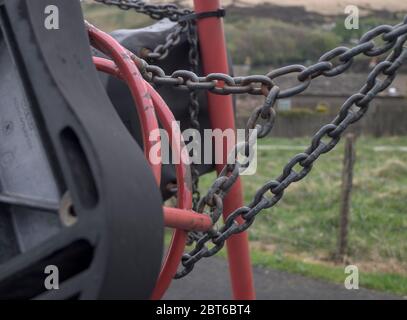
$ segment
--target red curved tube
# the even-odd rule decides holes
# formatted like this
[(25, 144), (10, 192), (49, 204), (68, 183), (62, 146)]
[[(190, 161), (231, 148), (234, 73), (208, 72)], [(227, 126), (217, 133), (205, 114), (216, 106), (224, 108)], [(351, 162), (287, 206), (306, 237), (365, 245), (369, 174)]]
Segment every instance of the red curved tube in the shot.
[[(159, 183), (161, 178), (161, 164), (155, 164), (150, 161), (149, 156), (151, 150), (155, 143), (149, 140), (149, 133), (158, 128), (158, 124), (154, 109), (152, 100), (144, 81), (139, 81), (143, 79), (138, 69), (135, 65), (128, 53), (128, 51), (124, 48), (112, 37), (86, 22), (89, 36), (91, 43), (98, 49), (113, 59), (120, 73), (127, 83), (134, 98), (139, 115), (144, 146), (144, 152), (148, 162), (149, 162), (157, 182)], [(160, 141), (155, 142), (160, 144)]]
[[(152, 295), (151, 299), (156, 300), (161, 298), (168, 288), (177, 271), (178, 266), (180, 262), (186, 246), (187, 234), (184, 230), (176, 229), (173, 235), (171, 243), (155, 288)], [(184, 157), (188, 157), (188, 155), (185, 148), (182, 149), (180, 165), (176, 165), (176, 170), (178, 189), (178, 207), (184, 209), (192, 209), (192, 198), (191, 185), (187, 183), (192, 179), (185, 179), (185, 177), (190, 176), (190, 171), (184, 164), (188, 162), (183, 161)], [(171, 140), (174, 133), (172, 130), (171, 124), (176, 121), (171, 111), (158, 93), (147, 83), (146, 83), (153, 100), (154, 104), (157, 108), (157, 113), (163, 126), (169, 133)], [(173, 148), (173, 152), (179, 147)]]
[[(186, 182), (191, 180), (184, 178), (191, 174), (185, 164), (184, 157), (188, 157), (186, 150), (183, 146), (183, 141), (180, 132), (173, 132), (172, 124), (176, 121), (171, 111), (158, 93), (146, 82), (147, 88), (152, 98), (154, 107), (161, 122), (164, 128), (169, 134), (169, 140), (175, 142), (175, 147), (173, 144), (173, 153), (181, 158), (178, 165), (176, 165), (176, 173), (178, 185), (178, 208), (183, 209), (192, 209), (192, 195), (190, 185)], [(187, 232), (177, 228), (173, 235), (171, 243), (151, 299), (160, 299), (168, 288), (176, 272), (185, 249), (187, 236)], [(121, 72), (114, 62), (103, 58), (94, 57), (93, 60), (98, 70), (105, 72), (124, 80)], [(179, 139), (172, 139), (174, 134), (179, 134)]]
[(168, 207), (164, 207), (164, 216), (165, 226), (168, 227), (176, 228), (188, 231), (201, 231), (203, 232), (208, 231), (212, 228), (213, 224), (212, 219), (208, 215), (202, 214), (197, 213), (191, 210), (187, 210), (183, 209)]

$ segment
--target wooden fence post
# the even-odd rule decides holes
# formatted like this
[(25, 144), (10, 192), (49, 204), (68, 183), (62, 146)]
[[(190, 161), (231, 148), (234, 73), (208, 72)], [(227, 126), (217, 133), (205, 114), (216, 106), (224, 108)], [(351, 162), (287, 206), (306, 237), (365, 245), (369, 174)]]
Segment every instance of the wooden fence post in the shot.
[(345, 142), (345, 148), (343, 164), (342, 181), (341, 197), (340, 220), (340, 226), (338, 243), (337, 254), (336, 256), (337, 260), (343, 262), (344, 259), (347, 252), (348, 242), (348, 231), (349, 215), (351, 204), (351, 195), (353, 183), (353, 171), (356, 154), (354, 145), (355, 143), (355, 135), (351, 133), (346, 135)]

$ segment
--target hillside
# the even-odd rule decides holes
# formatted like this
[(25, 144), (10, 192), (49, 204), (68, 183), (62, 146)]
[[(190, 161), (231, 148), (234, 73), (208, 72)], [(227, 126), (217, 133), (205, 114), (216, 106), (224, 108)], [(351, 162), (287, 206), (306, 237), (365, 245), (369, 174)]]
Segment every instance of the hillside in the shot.
[[(309, 60), (314, 61), (319, 58), (320, 53), (328, 50), (340, 44), (347, 45), (369, 29), (379, 24), (394, 24), (400, 21), (407, 10), (407, 1), (393, 0), (386, 1), (386, 10), (380, 10), (385, 2), (374, 0), (354, 0), (353, 3), (361, 5), (364, 9), (360, 24), (360, 30), (346, 30), (343, 25), (344, 18), (343, 14), (344, 0), (309, 0), (305, 1), (295, 0), (286, 0), (283, 5), (275, 0), (247, 0), (231, 1), (223, 1), (227, 9), (227, 15), (225, 19), (225, 27), (228, 46), (235, 63), (239, 64), (248, 63), (254, 66), (267, 65), (279, 65), (288, 63), (303, 62)], [(131, 10), (125, 11), (95, 3), (93, 1), (87, 0), (84, 5), (85, 17), (108, 32), (120, 28), (138, 28), (155, 23), (144, 15), (138, 14)], [(179, 0), (174, 2), (181, 6), (190, 5), (192, 1)], [(164, 3), (164, 1), (149, 1), (159, 3)], [(305, 7), (298, 5), (306, 3)]]
[[(368, 11), (384, 10), (392, 12), (401, 11), (407, 11), (407, 2), (400, 0), (352, 0), (351, 4), (348, 0), (284, 0), (283, 2), (279, 0), (222, 0), (223, 6), (231, 6), (250, 7), (267, 4), (289, 7), (297, 6), (301, 7), (305, 7), (306, 10), (316, 12), (327, 15), (333, 15), (343, 13), (343, 8), (347, 5), (352, 4)], [(149, 3), (176, 3), (182, 6), (187, 6), (191, 7), (193, 2), (192, 0), (176, 0), (172, 1), (154, 0), (150, 0)], [(85, 0), (85, 2), (89, 2), (93, 0)]]

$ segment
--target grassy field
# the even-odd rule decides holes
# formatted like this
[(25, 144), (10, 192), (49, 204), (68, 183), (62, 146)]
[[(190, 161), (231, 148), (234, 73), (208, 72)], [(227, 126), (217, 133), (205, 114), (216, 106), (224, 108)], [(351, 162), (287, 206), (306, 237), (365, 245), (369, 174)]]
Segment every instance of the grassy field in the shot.
[[(355, 167), (349, 235), (349, 250), (345, 264), (356, 264), (364, 275), (365, 286), (407, 295), (407, 153), (400, 150), (399, 146), (407, 146), (407, 137), (390, 137), (377, 139), (362, 137), (357, 140), (357, 158)], [(310, 175), (300, 182), (289, 187), (284, 197), (276, 207), (260, 213), (249, 233), (254, 251), (253, 257), (255, 263), (319, 278), (336, 281), (343, 278), (343, 267), (333, 261), (337, 243), (343, 146), (341, 142), (335, 150), (319, 159)], [(292, 139), (276, 138), (270, 137), (260, 142), (258, 153), (258, 170), (256, 175), (243, 177), (246, 204), (248, 203), (257, 188), (270, 179), (278, 176), (283, 165), (295, 154), (301, 152), (299, 147), (307, 145), (309, 138)], [(202, 178), (201, 185), (205, 190), (213, 179), (213, 174)]]

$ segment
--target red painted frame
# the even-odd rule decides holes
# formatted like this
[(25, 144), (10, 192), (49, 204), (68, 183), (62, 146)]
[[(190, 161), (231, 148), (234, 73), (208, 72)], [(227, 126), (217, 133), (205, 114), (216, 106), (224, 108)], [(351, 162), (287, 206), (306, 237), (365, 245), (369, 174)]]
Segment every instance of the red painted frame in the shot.
[[(223, 19), (215, 17), (200, 19), (197, 22), (200, 49), (204, 72), (206, 74), (219, 72), (229, 74), (229, 68), (226, 45), (224, 36)], [(227, 248), (231, 281), (234, 298), (239, 300), (246, 299), (246, 300), (255, 299), (255, 293), (254, 288), (247, 232), (244, 232), (233, 236), (227, 242)], [(214, 95), (208, 92), (208, 109), (212, 128), (218, 128), (222, 130), (230, 128), (235, 129), (235, 121), (233, 109), (233, 104), (231, 96)], [(240, 178), (230, 191), (224, 202), (224, 210), (223, 214), (224, 218), (237, 208), (243, 206), (242, 188)], [(194, 8), (196, 13), (215, 11), (221, 7), (220, 0), (194, 0)], [(228, 153), (226, 142), (222, 149), (214, 152), (223, 152), (223, 164), (216, 166), (218, 174), (225, 164)]]

